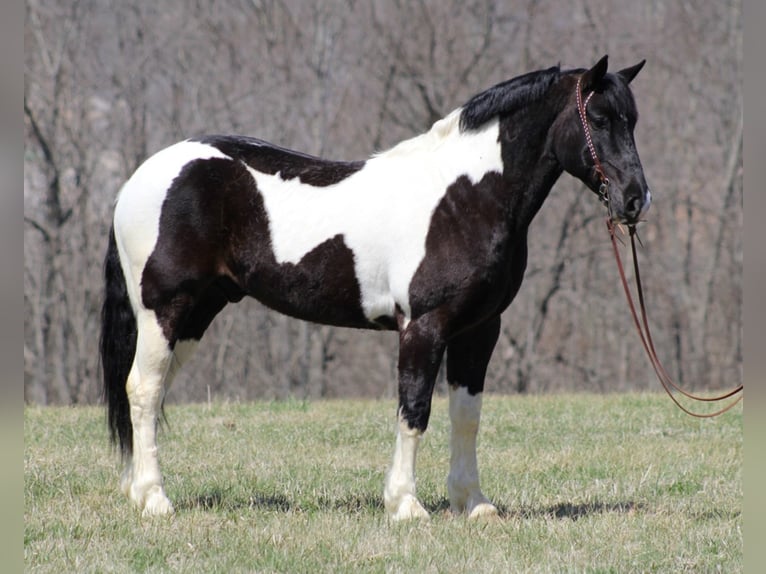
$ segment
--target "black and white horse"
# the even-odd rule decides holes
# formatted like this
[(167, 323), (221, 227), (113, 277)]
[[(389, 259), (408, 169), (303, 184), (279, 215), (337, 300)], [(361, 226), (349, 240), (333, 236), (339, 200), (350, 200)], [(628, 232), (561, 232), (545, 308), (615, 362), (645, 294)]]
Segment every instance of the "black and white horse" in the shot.
[(243, 136), (207, 136), (183, 141), (156, 153), (140, 166), (119, 192), (105, 263), (106, 296), (102, 312), (101, 356), (110, 431), (126, 462), (121, 489), (148, 516), (174, 511), (164, 491), (157, 455), (157, 423), (164, 398), (175, 373), (188, 358), (215, 316), (225, 305), (249, 295), (280, 312), (308, 321), (345, 327), (399, 331), (398, 430), (392, 463), (385, 480), (384, 505), (393, 520), (428, 516), (415, 493), (415, 461), (419, 441), (428, 424), (435, 378), (446, 350), (452, 456), (447, 483), (451, 510), (474, 517), (498, 512), (480, 490), (476, 446), (485, 373), (500, 330), (500, 316), (518, 292), (527, 263), (527, 228), (562, 172), (567, 171), (597, 193), (608, 177), (610, 217), (633, 224), (651, 202), (632, 133), (638, 116), (629, 84), (645, 62), (610, 74), (605, 56), (590, 70), (553, 67), (519, 76), (484, 91), (433, 125), (429, 131), (361, 162), (327, 161)]

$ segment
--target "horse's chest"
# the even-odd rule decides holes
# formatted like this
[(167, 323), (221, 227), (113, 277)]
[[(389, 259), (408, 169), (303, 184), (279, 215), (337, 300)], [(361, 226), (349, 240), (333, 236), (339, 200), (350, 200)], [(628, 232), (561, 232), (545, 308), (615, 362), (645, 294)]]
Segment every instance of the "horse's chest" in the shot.
[(443, 226), (441, 234), (432, 228), (425, 256), (413, 278), (410, 287), (410, 299), (414, 317), (438, 309), (449, 309), (452, 314), (465, 316), (471, 320), (489, 317), (500, 313), (508, 306), (519, 290), (526, 266), (526, 234), (509, 235), (498, 222), (492, 225), (487, 221), (477, 221), (463, 228)]

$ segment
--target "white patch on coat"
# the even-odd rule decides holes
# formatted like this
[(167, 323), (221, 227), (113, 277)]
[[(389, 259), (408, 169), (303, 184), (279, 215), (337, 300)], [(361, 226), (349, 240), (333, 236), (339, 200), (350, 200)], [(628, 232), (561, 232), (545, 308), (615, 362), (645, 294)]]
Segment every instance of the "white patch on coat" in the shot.
[(428, 518), (428, 514), (416, 498), (415, 469), (417, 450), (422, 433), (416, 429), (411, 429), (408, 424), (402, 417), (400, 412), (395, 448), (392, 463), (386, 476), (384, 491), (384, 503), (388, 514), (394, 521), (416, 518)]
[(449, 385), (449, 411), (451, 423), (450, 450), (450, 470), (447, 483), (451, 509), (455, 513), (465, 513), (471, 517), (496, 514), (497, 510), (482, 493), (480, 489), (476, 447), (482, 402), (482, 394), (470, 395), (465, 387), (456, 387)]
[(369, 159), (362, 169), (332, 186), (318, 187), (302, 183), (297, 177), (286, 181), (279, 173), (272, 175), (250, 170), (263, 197), (270, 224), (272, 245), (277, 261), (295, 263), (317, 246), (337, 235), (342, 235), (345, 243), (354, 253), (355, 269), (361, 290), (363, 311), (370, 320), (382, 316), (394, 316), (395, 305), (399, 304), (407, 318), (410, 314), (408, 294), (410, 282), (425, 253), (426, 237), (434, 210), (450, 185), (460, 176), (466, 176), (475, 184), (488, 172), (502, 172), (503, 167), (499, 142), (497, 119), (480, 131), (461, 134), (458, 127), (460, 109), (445, 118), (435, 123), (430, 131), (398, 145)]
[(138, 290), (144, 267), (157, 242), (159, 231), (161, 208), (171, 185), (186, 164), (197, 159), (206, 159), (215, 157), (224, 158), (228, 157), (215, 147), (192, 141), (183, 141), (166, 148), (154, 154), (143, 163), (123, 186), (117, 198), (114, 216), (114, 224), (115, 236), (121, 262), (134, 312), (137, 313), (141, 305), (141, 298)]

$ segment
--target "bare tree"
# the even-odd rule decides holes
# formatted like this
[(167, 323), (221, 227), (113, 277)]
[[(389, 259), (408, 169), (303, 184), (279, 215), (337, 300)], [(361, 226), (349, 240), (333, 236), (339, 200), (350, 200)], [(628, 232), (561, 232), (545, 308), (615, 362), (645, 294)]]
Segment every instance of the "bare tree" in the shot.
[[(102, 288), (101, 267), (114, 199), (122, 183), (148, 155), (180, 139), (206, 133), (245, 133), (306, 152), (338, 159), (359, 159), (417, 134), (482, 89), (529, 70), (552, 65), (587, 66), (608, 51), (612, 67), (628, 66), (645, 57), (649, 63), (633, 86), (641, 115), (637, 128), (638, 145), (655, 202), (641, 231), (645, 246), (641, 254), (655, 339), (662, 360), (683, 383), (717, 388), (742, 377), (742, 3), (646, 3), (579, 0), (562, 12), (560, 3), (532, 1), (510, 5), (489, 0), (395, 0), (386, 4), (343, 0), (317, 3), (290, 3), (279, 0), (225, 0), (215, 3), (67, 0), (53, 4), (28, 0), (25, 39), (25, 400), (36, 403), (93, 402), (99, 398), (96, 349)], [(528, 271), (519, 295), (503, 317), (503, 332), (490, 369), (488, 389), (501, 392), (536, 392), (566, 389), (615, 390), (650, 387), (652, 375), (627, 315), (596, 199), (570, 176), (562, 177), (531, 227)], [(258, 397), (393, 396), (395, 389), (396, 336), (305, 324), (277, 315), (251, 299), (225, 309), (210, 328), (196, 356), (177, 379), (171, 400), (204, 400), (209, 396), (246, 400)]]

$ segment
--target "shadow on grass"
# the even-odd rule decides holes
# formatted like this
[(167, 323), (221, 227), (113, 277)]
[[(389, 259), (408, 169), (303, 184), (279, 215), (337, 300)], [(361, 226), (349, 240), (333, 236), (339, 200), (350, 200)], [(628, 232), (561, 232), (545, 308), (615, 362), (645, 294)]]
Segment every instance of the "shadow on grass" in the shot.
[[(499, 518), (503, 520), (517, 519), (521, 520), (545, 517), (560, 519), (569, 519), (575, 521), (588, 516), (607, 513), (631, 513), (640, 511), (646, 508), (644, 504), (631, 501), (611, 503), (594, 502), (578, 504), (564, 502), (549, 506), (535, 507), (511, 507), (507, 505), (497, 504)], [(449, 499), (443, 498), (423, 505), (431, 514), (446, 513), (450, 510)]]
[[(223, 489), (216, 488), (204, 493), (180, 499), (175, 506), (178, 511), (202, 510), (233, 511), (245, 509), (281, 512), (336, 511), (351, 513), (378, 513), (384, 511), (382, 496), (376, 493), (356, 493), (338, 498), (323, 496), (301, 503), (294, 500), (283, 493), (255, 493), (246, 497)], [(609, 513), (631, 513), (643, 510), (646, 505), (630, 501), (612, 503), (592, 502), (579, 504), (564, 502), (548, 506), (534, 507), (511, 507), (507, 505), (497, 504), (499, 519), (506, 520), (514, 519), (523, 520), (545, 517), (559, 519), (569, 519), (575, 521), (588, 516)], [(450, 504), (446, 497), (435, 500), (424, 500), (424, 506), (431, 515), (449, 514)]]
[(339, 499), (335, 499), (327, 497), (321, 497), (318, 502), (318, 508), (325, 510), (332, 510), (350, 512), (382, 512), (384, 508), (382, 496), (378, 494), (363, 493), (350, 495)]
[(234, 493), (222, 488), (216, 488), (206, 492), (181, 499), (174, 505), (177, 511), (205, 510), (218, 511), (235, 511), (244, 509), (281, 512), (303, 512), (315, 510), (332, 511), (340, 511), (352, 513), (369, 512), (379, 512), (383, 510), (382, 496), (367, 493), (353, 494), (339, 498), (321, 496), (317, 499), (303, 502), (298, 502), (282, 493), (254, 493), (248, 496)]
[(560, 519), (569, 519), (575, 521), (588, 516), (609, 513), (623, 513), (628, 514), (643, 510), (645, 506), (643, 503), (637, 503), (633, 501), (611, 503), (593, 502), (577, 504), (565, 502), (543, 507), (527, 507), (517, 508), (499, 507), (500, 518), (514, 518), (525, 519), (545, 517)]
[(240, 496), (222, 489), (213, 489), (211, 491), (183, 498), (173, 505), (179, 511), (202, 510), (231, 511), (256, 508), (266, 510), (285, 512), (292, 510), (295, 506), (284, 494), (274, 493), (269, 494), (259, 493), (246, 497)]

